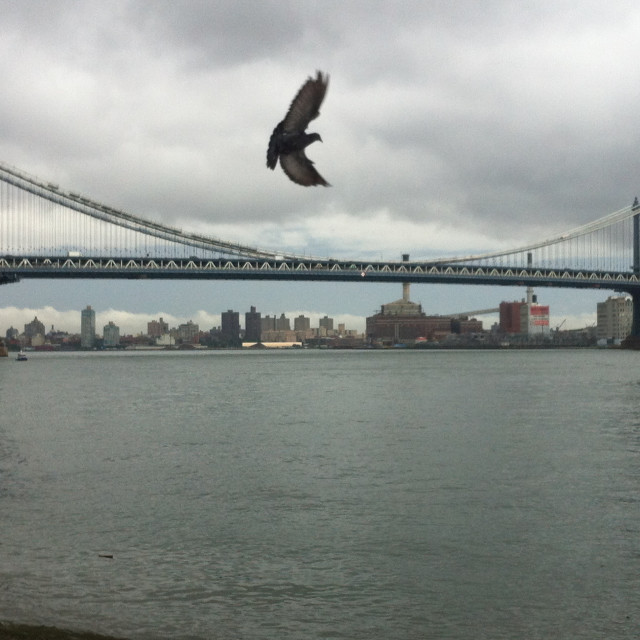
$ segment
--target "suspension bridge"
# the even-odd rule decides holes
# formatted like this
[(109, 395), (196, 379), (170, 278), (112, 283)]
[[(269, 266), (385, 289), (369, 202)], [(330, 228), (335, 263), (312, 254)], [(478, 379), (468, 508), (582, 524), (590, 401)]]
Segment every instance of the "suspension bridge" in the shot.
[(632, 297), (634, 310), (632, 336), (640, 338), (640, 206), (638, 202), (556, 237), (506, 251), (421, 260), (376, 261), (309, 256), (242, 245), (172, 227), (114, 208), (30, 175), (7, 164), (0, 162), (0, 284), (14, 283), (26, 278), (220, 279), (235, 279), (435, 283), (607, 289), (627, 293)]

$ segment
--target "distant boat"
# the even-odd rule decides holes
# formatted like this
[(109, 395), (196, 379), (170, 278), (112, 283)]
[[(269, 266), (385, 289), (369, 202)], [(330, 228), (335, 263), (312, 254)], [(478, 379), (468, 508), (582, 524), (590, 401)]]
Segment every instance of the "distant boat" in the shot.
[(26, 353), (25, 353), (22, 351), (20, 351), (17, 355), (16, 360), (19, 361), (27, 361), (28, 359)]

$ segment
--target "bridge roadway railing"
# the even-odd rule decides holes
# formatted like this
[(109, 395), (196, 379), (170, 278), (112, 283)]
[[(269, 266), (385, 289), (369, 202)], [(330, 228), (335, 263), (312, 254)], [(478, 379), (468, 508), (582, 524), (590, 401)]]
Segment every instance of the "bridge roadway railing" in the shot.
[(24, 278), (101, 278), (144, 279), (227, 279), (333, 281), (409, 282), (522, 286), (548, 286), (578, 288), (600, 288), (624, 291), (637, 290), (640, 286), (640, 275), (632, 272), (613, 272), (531, 267), (495, 266), (432, 262), (383, 262), (272, 258), (268, 259), (255, 257), (210, 259), (188, 258), (131, 257), (127, 258), (73, 256), (65, 257), (30, 257), (0, 256), (0, 279), (9, 282)]

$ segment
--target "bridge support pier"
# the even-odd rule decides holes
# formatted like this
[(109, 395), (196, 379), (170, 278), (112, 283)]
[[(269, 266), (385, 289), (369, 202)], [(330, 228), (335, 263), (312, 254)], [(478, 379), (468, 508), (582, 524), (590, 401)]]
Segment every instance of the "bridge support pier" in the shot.
[(631, 331), (630, 335), (624, 340), (621, 346), (628, 349), (640, 350), (640, 288), (635, 288), (628, 291), (628, 292), (632, 299), (633, 311)]

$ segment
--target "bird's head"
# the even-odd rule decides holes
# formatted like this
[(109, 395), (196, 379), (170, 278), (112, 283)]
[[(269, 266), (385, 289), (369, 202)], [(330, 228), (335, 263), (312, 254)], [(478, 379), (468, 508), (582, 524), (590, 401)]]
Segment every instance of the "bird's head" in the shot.
[(318, 141), (323, 142), (321, 137), (319, 133), (314, 133), (316, 132), (309, 134), (309, 137), (310, 143), (313, 142)]

